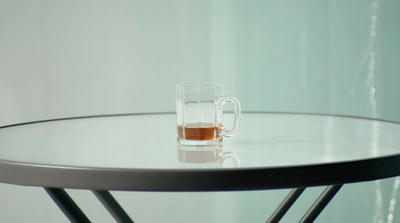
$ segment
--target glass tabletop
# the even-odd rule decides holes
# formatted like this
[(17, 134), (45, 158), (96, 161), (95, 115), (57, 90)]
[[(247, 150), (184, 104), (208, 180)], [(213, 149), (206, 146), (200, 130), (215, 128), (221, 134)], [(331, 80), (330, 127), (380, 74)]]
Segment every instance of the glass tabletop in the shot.
[[(231, 138), (224, 138), (223, 145), (210, 147), (190, 147), (177, 145), (176, 134), (176, 118), (174, 113), (165, 113), (161, 114), (136, 114), (65, 119), (33, 123), (0, 128), (0, 159), (5, 161), (63, 166), (82, 167), (117, 168), (150, 169), (199, 169), (276, 167), (345, 162), (361, 160), (395, 155), (400, 153), (400, 124), (388, 121), (341, 116), (291, 113), (243, 113), (239, 133)], [(224, 121), (227, 126), (232, 119), (231, 114), (224, 114)]]
[[(0, 182), (30, 186), (100, 190), (157, 191), (226, 191), (277, 189), (340, 184), (380, 179), (400, 175), (400, 147), (400, 123), (373, 119), (342, 116), (313, 114), (253, 112), (243, 114), (239, 133), (231, 138), (225, 138), (222, 145), (209, 147), (190, 147), (177, 145), (176, 134), (177, 130), (175, 113), (109, 115), (60, 119), (18, 124), (0, 128)], [(225, 114), (223, 123), (227, 129), (233, 120), (232, 114)]]

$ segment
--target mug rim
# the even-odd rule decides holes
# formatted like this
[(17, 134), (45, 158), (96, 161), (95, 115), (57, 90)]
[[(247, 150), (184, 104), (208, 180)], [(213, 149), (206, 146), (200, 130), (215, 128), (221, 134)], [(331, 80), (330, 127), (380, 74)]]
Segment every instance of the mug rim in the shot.
[(223, 86), (222, 84), (214, 83), (179, 83), (181, 84), (176, 84), (176, 88), (188, 88), (199, 89), (216, 88), (223, 88)]

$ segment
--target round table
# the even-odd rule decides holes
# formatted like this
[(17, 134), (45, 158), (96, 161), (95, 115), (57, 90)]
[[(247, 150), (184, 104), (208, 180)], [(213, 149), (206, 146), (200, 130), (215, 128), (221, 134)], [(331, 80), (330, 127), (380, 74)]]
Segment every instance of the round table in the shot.
[[(340, 188), (342, 184), (387, 178), (400, 175), (400, 123), (390, 121), (367, 118), (333, 115), (294, 113), (248, 112), (243, 114), (239, 133), (231, 138), (225, 138), (222, 145), (210, 147), (192, 147), (179, 145), (176, 141), (176, 120), (175, 113), (156, 113), (107, 115), (56, 119), (17, 124), (0, 127), (0, 182), (30, 186), (40, 186), (45, 188), (64, 212), (62, 198), (70, 199), (62, 188), (92, 189), (105, 205), (110, 205), (112, 210), (119, 206), (108, 191), (112, 190), (141, 191), (219, 191), (258, 190), (288, 188), (295, 188), (288, 196), (277, 210), (285, 212), (306, 187), (313, 186), (330, 185), (321, 197), (328, 201), (316, 204), (323, 208)], [(231, 114), (225, 114), (224, 120), (227, 127), (232, 119)], [(75, 217), (65, 213), (70, 219)], [(270, 222), (277, 221), (272, 218)]]

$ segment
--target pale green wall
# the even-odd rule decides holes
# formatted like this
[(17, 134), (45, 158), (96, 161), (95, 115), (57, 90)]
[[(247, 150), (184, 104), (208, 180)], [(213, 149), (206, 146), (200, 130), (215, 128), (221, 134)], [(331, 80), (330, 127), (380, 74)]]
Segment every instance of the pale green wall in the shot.
[[(205, 1), (165, 0), (120, 1), (0, 0), (0, 125), (32, 120), (72, 116), (112, 113), (174, 111), (174, 84), (181, 82), (218, 82), (226, 85), (226, 93), (238, 97), (245, 111), (293, 111), (342, 114), (383, 118), (400, 121), (399, 89), (400, 77), (400, 2), (395, 0), (258, 1), (228, 0)], [(287, 191), (267, 192), (186, 194), (177, 199), (173, 194), (151, 194), (135, 193), (122, 201), (131, 206), (136, 219), (144, 220), (156, 203), (167, 203), (172, 199), (179, 203), (178, 207), (158, 207), (158, 214), (148, 216), (149, 222), (156, 222), (165, 217), (176, 221), (197, 216), (199, 221), (230, 222), (258, 222), (263, 220)], [(345, 186), (328, 210), (320, 218), (321, 222), (386, 222), (390, 201), (397, 190), (392, 190), (394, 179)], [(0, 203), (0, 220), (6, 219), (10, 222), (22, 222), (27, 219), (35, 219), (39, 222), (47, 218), (60, 222), (63, 217), (40, 189), (0, 185), (0, 193), (4, 198)], [(83, 192), (73, 191), (81, 196), (80, 201), (94, 218), (107, 219), (106, 215), (100, 214), (103, 209), (95, 205), (92, 196)], [(313, 190), (297, 205), (287, 221), (292, 223), (321, 188)], [(16, 212), (19, 208), (29, 211), (23, 215)], [(189, 203), (194, 199), (200, 203), (200, 207)], [(182, 212), (181, 206), (190, 207)], [(207, 217), (200, 218), (205, 210)], [(47, 216), (54, 209), (56, 214)], [(394, 218), (400, 219), (399, 212)]]

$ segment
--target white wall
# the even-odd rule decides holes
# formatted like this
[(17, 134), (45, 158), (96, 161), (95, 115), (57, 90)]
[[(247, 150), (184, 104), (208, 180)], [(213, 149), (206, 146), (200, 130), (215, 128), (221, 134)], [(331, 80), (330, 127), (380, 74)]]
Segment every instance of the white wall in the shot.
[[(181, 82), (218, 82), (226, 85), (226, 93), (239, 97), (244, 110), (294, 111), (345, 114), (383, 118), (400, 121), (400, 104), (395, 102), (400, 94), (400, 44), (398, 38), (400, 31), (399, 2), (394, 0), (322, 1), (260, 1), (220, 0), (216, 1), (154, 0), (116, 1), (0, 0), (0, 125), (41, 119), (114, 113), (174, 111), (174, 84)], [(277, 203), (281, 192), (247, 192), (249, 193), (187, 194), (177, 198), (172, 194), (148, 194), (136, 193), (128, 198), (119, 198), (131, 206), (138, 219), (143, 219), (156, 203), (166, 203), (171, 199), (178, 199), (175, 207), (157, 206), (159, 214), (151, 215), (148, 222), (157, 222), (164, 217), (179, 221), (176, 216), (202, 216), (203, 212), (195, 208), (179, 213), (179, 207), (196, 198), (208, 214), (208, 221), (238, 220), (242, 222), (254, 208), (258, 214)], [(388, 216), (389, 204), (392, 198), (394, 179), (384, 181), (353, 185), (343, 189), (332, 209), (322, 216), (323, 221), (342, 222), (338, 216), (375, 222)], [(36, 222), (61, 222), (64, 218), (41, 189), (1, 185), (0, 219), (9, 222), (26, 222), (29, 218)], [(108, 219), (90, 193), (72, 191), (94, 218)], [(210, 203), (226, 206), (224, 210), (212, 211), (220, 207), (209, 207)], [(254, 222), (265, 217), (260, 213), (253, 218)], [(351, 194), (359, 200), (350, 201), (346, 194)]]

